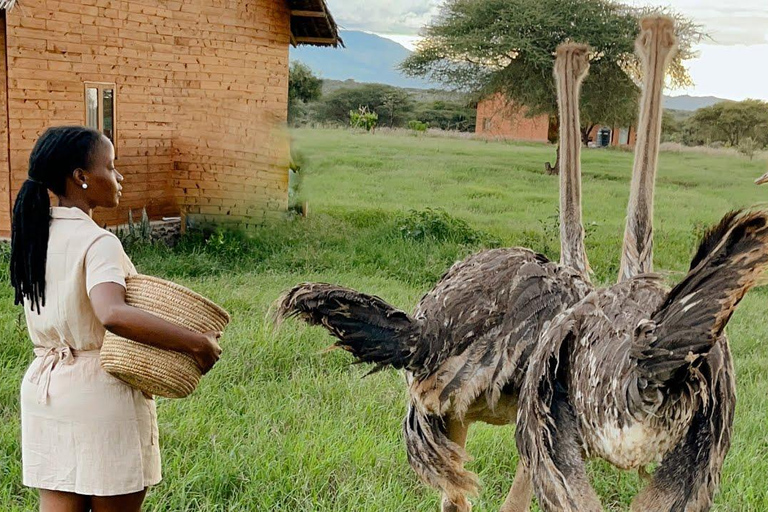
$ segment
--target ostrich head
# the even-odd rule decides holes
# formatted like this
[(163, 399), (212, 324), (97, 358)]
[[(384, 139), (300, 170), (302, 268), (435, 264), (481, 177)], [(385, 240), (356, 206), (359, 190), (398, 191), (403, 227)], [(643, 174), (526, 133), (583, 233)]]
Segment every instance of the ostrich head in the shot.
[[(675, 52), (677, 44), (677, 39), (675, 35), (675, 29), (674, 20), (665, 16), (657, 15), (642, 18), (640, 22), (640, 33), (635, 43), (636, 52), (646, 66), (660, 65), (663, 69)], [(650, 61), (652, 56), (658, 58), (658, 64)]]
[[(554, 71), (556, 77), (561, 77), (565, 79), (572, 79), (578, 84), (586, 77), (589, 67), (589, 61), (588, 57), (589, 49), (587, 45), (578, 43), (568, 42), (559, 45), (556, 50), (556, 57)], [(571, 77), (566, 75), (570, 73)]]

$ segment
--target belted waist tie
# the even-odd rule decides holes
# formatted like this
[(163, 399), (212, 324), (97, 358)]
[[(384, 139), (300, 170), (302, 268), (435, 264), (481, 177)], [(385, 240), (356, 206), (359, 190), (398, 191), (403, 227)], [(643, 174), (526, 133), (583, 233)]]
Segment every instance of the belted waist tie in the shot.
[(80, 357), (99, 357), (100, 353), (100, 349), (89, 350), (87, 351), (74, 350), (67, 346), (46, 348), (38, 347), (34, 349), (35, 356), (43, 359), (41, 363), (33, 375), (30, 376), (30, 381), (38, 385), (37, 395), (38, 403), (43, 404), (47, 404), (51, 375), (53, 369), (60, 364), (70, 365), (74, 363), (74, 359)]

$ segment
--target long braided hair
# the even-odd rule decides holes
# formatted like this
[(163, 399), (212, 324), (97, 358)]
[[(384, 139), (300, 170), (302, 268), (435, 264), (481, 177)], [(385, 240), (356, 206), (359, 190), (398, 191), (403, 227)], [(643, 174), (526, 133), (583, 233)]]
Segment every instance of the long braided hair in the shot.
[(62, 126), (47, 129), (37, 141), (30, 155), (28, 178), (22, 186), (16, 198), (13, 211), (10, 269), (11, 282), (15, 290), (15, 304), (22, 304), (25, 298), (31, 302), (31, 309), (40, 312), (41, 305), (45, 307), (45, 279), (50, 223), (50, 200), (48, 189), (59, 197), (66, 193), (66, 182), (76, 169), (89, 170), (93, 154), (102, 136), (99, 132), (93, 129), (79, 126)]

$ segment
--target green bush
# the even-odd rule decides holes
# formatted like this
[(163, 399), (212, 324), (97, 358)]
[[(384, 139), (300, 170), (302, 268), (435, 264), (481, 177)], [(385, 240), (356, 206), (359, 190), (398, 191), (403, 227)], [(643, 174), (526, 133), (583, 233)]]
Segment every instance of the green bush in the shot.
[(412, 120), (408, 122), (408, 128), (414, 131), (419, 132), (426, 132), (429, 127), (429, 124), (416, 120)]
[(137, 224), (134, 220), (132, 211), (129, 209), (129, 218), (127, 226), (119, 227), (115, 230), (115, 234), (120, 240), (123, 246), (127, 251), (142, 246), (152, 245), (153, 241), (153, 230), (145, 207), (143, 208), (140, 221)]
[(360, 107), (358, 111), (350, 110), (349, 112), (350, 126), (354, 128), (363, 128), (369, 132), (375, 129), (378, 123), (378, 113), (369, 111), (366, 107)]
[(467, 245), (482, 245), (490, 247), (500, 246), (500, 241), (482, 231), (474, 229), (466, 222), (450, 215), (442, 209), (427, 208), (423, 210), (410, 210), (408, 214), (399, 218), (395, 226), (402, 237), (416, 241), (431, 240), (457, 243)]

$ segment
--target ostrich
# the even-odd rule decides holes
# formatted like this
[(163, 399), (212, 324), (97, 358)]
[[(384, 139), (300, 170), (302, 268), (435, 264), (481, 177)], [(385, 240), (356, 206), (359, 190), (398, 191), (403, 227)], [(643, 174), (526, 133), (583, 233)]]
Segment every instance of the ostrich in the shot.
[(685, 278), (669, 292), (657, 275), (639, 273), (650, 269), (653, 178), (658, 140), (660, 86), (666, 61), (674, 46), (673, 22), (664, 17), (642, 19), (637, 48), (647, 70), (640, 124), (645, 127), (638, 144), (619, 284), (595, 291), (551, 322), (532, 355), (521, 391), (517, 440), (522, 462), (532, 476), (536, 494), (544, 511), (586, 512), (601, 511), (600, 502), (588, 482), (583, 457), (600, 457), (623, 469), (642, 469), (650, 463), (661, 462), (649, 485), (633, 500), (632, 511), (709, 511), (730, 440), (735, 399), (734, 372), (725, 327), (740, 299), (754, 284), (768, 264), (768, 212), (731, 212), (704, 236)]
[[(278, 319), (296, 315), (311, 324), (324, 326), (338, 340), (335, 345), (351, 352), (357, 361), (375, 364), (373, 372), (387, 366), (405, 370), (410, 399), (403, 429), (409, 463), (422, 480), (443, 492), (442, 512), (468, 512), (472, 507), (466, 496), (477, 491), (477, 477), (463, 467), (466, 460), (465, 443), (470, 424), (477, 421), (498, 425), (516, 424), (518, 396), (528, 359), (548, 322), (591, 292), (581, 217), (580, 148), (578, 104), (580, 85), (588, 70), (588, 48), (584, 45), (568, 43), (557, 48), (555, 66), (561, 117), (562, 153), (560, 179), (561, 264), (557, 264), (525, 248), (485, 250), (455, 264), (421, 300), (412, 316), (396, 309), (379, 298), (330, 284), (313, 283), (296, 286), (279, 300)], [(530, 475), (519, 467), (501, 512), (525, 512), (532, 498)]]
[(543, 511), (592, 512), (602, 510), (598, 499), (588, 482), (583, 456), (603, 458), (621, 469), (638, 469), (655, 462), (661, 462), (649, 485), (632, 501), (633, 512), (684, 511), (697, 512), (709, 510), (729, 446), (735, 401), (733, 369), (727, 337), (722, 333), (738, 302), (768, 266), (768, 211), (732, 212), (704, 236), (686, 277), (669, 292), (657, 276), (645, 274), (594, 292), (552, 321), (531, 357), (520, 395), (517, 441), (523, 463), (533, 478), (534, 488)]

